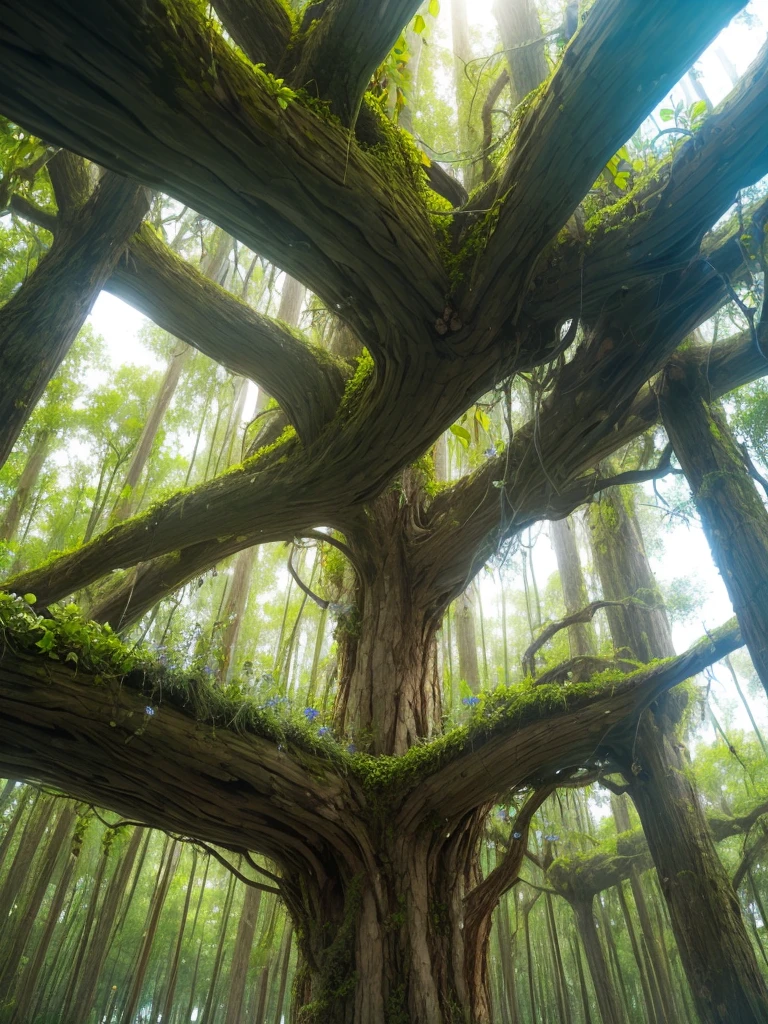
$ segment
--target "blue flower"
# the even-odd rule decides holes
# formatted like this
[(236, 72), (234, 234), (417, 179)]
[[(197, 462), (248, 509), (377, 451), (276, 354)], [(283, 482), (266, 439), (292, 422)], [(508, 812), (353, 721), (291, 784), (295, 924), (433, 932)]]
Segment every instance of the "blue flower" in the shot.
[(155, 712), (155, 709), (150, 706), (146, 706), (145, 709), (145, 714), (148, 716), (154, 716)]
[(214, 672), (211, 666), (206, 666), (203, 668), (203, 672), (208, 675), (210, 675)]
[(487, 458), (491, 458), (497, 456), (497, 450), (493, 445), (485, 450), (483, 454)]
[(273, 708), (277, 707), (279, 703), (278, 699), (273, 697), (273, 698), (268, 699), (265, 706), (269, 708)]
[(518, 840), (522, 837), (522, 833), (516, 831), (516, 832), (513, 833), (513, 838), (517, 840)]
[(480, 702), (480, 697), (473, 695), (462, 699), (462, 704), (468, 707), (472, 708), (477, 706)]
[(544, 837), (547, 841), (551, 842), (555, 842), (559, 840), (559, 835), (555, 834), (549, 834)]
[(330, 733), (330, 729), (327, 727), (320, 727), (318, 730), (317, 735), (321, 737), (328, 735)]
[(316, 709), (310, 707), (306, 707), (303, 712), (305, 717), (309, 723), (313, 722), (320, 716), (320, 712)]
[(347, 750), (348, 753), (352, 754), (356, 753), (357, 748), (356, 747), (354, 743), (348, 745)]

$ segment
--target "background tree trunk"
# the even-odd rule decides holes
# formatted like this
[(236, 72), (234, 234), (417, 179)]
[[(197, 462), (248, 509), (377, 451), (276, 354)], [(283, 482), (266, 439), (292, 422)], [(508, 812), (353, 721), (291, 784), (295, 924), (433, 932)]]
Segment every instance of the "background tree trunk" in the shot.
[(695, 391), (681, 383), (668, 382), (662, 409), (665, 426), (691, 489), (715, 563), (719, 569), (740, 624), (756, 671), (768, 694), (768, 512), (750, 477), (743, 458), (720, 411), (713, 405), (708, 407)]
[[(726, 1020), (755, 1024), (768, 1016), (768, 992), (759, 970), (737, 899), (715, 847), (694, 784), (682, 759), (676, 733), (686, 698), (684, 691), (665, 694), (643, 715), (630, 748), (622, 752), (630, 795), (637, 809), (660, 882), (697, 1010), (704, 1024), (725, 1024)], [(645, 607), (634, 604), (606, 610), (616, 648), (645, 662), (674, 654), (671, 632), (644, 549), (630, 493), (609, 490), (591, 512), (593, 556), (607, 600), (643, 599)]]

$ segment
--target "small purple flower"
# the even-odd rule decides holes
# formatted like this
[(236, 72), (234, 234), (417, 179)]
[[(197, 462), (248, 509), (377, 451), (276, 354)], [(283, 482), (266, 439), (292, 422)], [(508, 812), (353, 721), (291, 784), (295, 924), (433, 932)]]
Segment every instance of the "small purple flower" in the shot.
[(487, 458), (494, 458), (497, 454), (497, 450), (494, 446), (488, 447), (490, 448), (485, 449), (483, 454)]
[(313, 723), (320, 715), (320, 713), (316, 708), (306, 707), (303, 712), (305, 717), (309, 723)]
[(326, 736), (330, 733), (330, 729), (327, 727), (319, 727), (317, 734), (320, 738)]
[(473, 708), (477, 706), (480, 702), (480, 697), (473, 695), (474, 696), (469, 696), (462, 699), (462, 704), (468, 707)]
[(203, 672), (208, 675), (210, 675), (214, 672), (211, 666), (206, 666), (203, 668)]
[(278, 706), (279, 702), (277, 698), (270, 698), (266, 703), (266, 707), (270, 708), (274, 708)]
[(347, 745), (347, 752), (351, 754), (355, 754), (357, 749), (354, 743)]
[(559, 840), (559, 835), (555, 834), (549, 834), (544, 837), (546, 841), (553, 842), (555, 842)]
[(508, 815), (505, 809), (502, 808), (497, 811), (497, 817), (503, 821), (507, 820)]

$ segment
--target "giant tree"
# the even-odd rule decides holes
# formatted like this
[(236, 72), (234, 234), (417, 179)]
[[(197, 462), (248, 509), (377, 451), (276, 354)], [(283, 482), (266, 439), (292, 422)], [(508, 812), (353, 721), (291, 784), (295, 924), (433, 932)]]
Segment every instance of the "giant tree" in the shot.
[[(736, 625), (727, 626), (681, 656), (608, 682), (507, 688), (479, 703), (467, 725), (444, 735), (435, 639), (445, 609), (500, 547), (539, 519), (564, 517), (607, 484), (600, 461), (649, 429), (659, 416), (654, 379), (690, 332), (727, 301), (746, 270), (739, 221), (711, 230), (740, 190), (767, 173), (768, 49), (698, 130), (634, 180), (620, 200), (593, 187), (607, 163), (744, 2), (595, 0), (546, 82), (517, 107), (508, 145), (498, 148), (489, 178), (469, 196), (428, 161), (365, 90), (418, 5), (417, 0), (378, 2), (337, 0), (302, 8), (274, 0), (147, 0), (143, 4), (7, 0), (2, 10), (0, 111), (43, 139), (181, 201), (309, 287), (364, 349), (357, 361), (327, 352), (281, 321), (258, 314), (177, 256), (147, 223), (121, 245), (122, 259), (99, 267), (100, 281), (182, 340), (253, 380), (275, 399), (286, 429), (233, 470), (112, 526), (87, 544), (6, 582), (6, 590), (35, 595), (43, 608), (104, 579), (95, 617), (128, 624), (195, 575), (240, 550), (329, 528), (356, 571), (354, 606), (339, 621), (340, 670), (334, 728), (364, 752), (351, 755), (328, 739), (281, 728), (272, 713), (190, 682), (187, 688), (64, 611), (36, 620), (21, 602), (3, 601), (4, 658), (0, 664), (0, 772), (39, 779), (176, 833), (270, 856), (298, 936), (301, 963), (295, 994), (297, 1021), (364, 1022), (490, 1020), (486, 956), (491, 912), (517, 874), (518, 854), (482, 880), (477, 851), (487, 811), (502, 793), (532, 787), (531, 809), (551, 785), (608, 757), (651, 700), (742, 642)], [(460, 480), (435, 486), (425, 452), (477, 399), (496, 388), (503, 396), (519, 374), (533, 374), (539, 386), (531, 415), (480, 468)], [(675, 358), (703, 366), (715, 397), (765, 372), (762, 354), (749, 333), (711, 350), (689, 347)], [(59, 237), (67, 218), (10, 201)], [(758, 204), (749, 214), (761, 229), (766, 211)]]

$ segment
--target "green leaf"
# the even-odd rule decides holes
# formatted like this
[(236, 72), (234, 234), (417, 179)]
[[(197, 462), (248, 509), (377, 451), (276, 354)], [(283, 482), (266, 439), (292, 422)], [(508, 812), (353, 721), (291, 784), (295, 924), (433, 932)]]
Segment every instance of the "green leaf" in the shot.
[(30, 605), (34, 605), (37, 599), (35, 594), (31, 593), (28, 593), (23, 596), (25, 602)]
[(488, 432), (491, 424), (490, 418), (483, 410), (478, 407), (475, 411), (475, 419), (484, 431)]
[(694, 121), (699, 119), (705, 115), (707, 111), (707, 103), (703, 100), (699, 100), (690, 107), (689, 114), (690, 120)]
[(439, 13), (440, 9), (440, 5), (439, 0), (430, 0), (429, 7), (429, 14), (433, 17), (437, 17)]
[(675, 113), (671, 108), (662, 108), (659, 112), (660, 120), (667, 122), (673, 120)]
[(413, 31), (417, 34), (422, 33), (426, 27), (426, 23), (425, 20), (421, 14), (417, 14), (414, 20)]
[(464, 448), (468, 449), (471, 439), (471, 434), (467, 429), (456, 424), (452, 424), (450, 428), (451, 433), (455, 435)]

